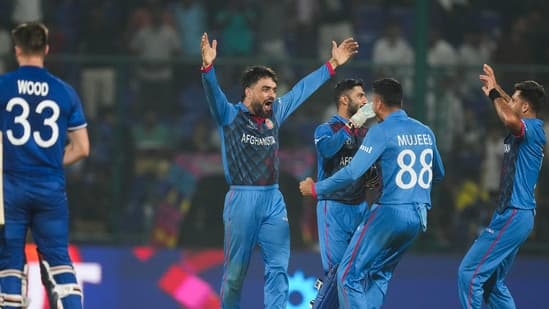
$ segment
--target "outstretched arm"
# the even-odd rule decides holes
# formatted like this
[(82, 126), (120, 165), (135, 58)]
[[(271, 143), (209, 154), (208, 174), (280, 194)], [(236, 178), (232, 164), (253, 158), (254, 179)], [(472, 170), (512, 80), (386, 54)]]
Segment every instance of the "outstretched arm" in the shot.
[(301, 182), (299, 186), (302, 195), (307, 196), (309, 195), (315, 197), (319, 195), (330, 193), (343, 188), (359, 178), (375, 163), (385, 149), (386, 145), (384, 141), (384, 135), (382, 131), (372, 129), (367, 134), (361, 146), (349, 164), (328, 178), (316, 183), (309, 178)]
[(210, 43), (207, 33), (203, 33), (201, 40), (201, 47), (202, 65), (201, 69), (202, 73), (202, 83), (210, 110), (217, 124), (222, 125), (229, 123), (234, 117), (236, 113), (234, 106), (229, 103), (225, 95), (219, 86), (218, 82), (215, 75), (215, 71), (213, 67), (213, 63), (216, 58), (217, 41), (214, 40)]
[(484, 74), (480, 75), (480, 79), (483, 83), (482, 89), (486, 96), (489, 96), (492, 100), (498, 116), (505, 126), (510, 129), (512, 133), (518, 136), (522, 133), (523, 125), (520, 116), (513, 111), (509, 105), (512, 100), (501, 88), (497, 83), (494, 71), (488, 64), (484, 64), (483, 68)]
[(309, 74), (298, 82), (290, 91), (275, 101), (273, 108), (276, 117), (280, 124), (298, 107), (335, 73), (335, 68), (347, 62), (354, 55), (358, 52), (358, 43), (352, 38), (347, 38), (338, 45), (334, 42), (332, 42), (332, 56), (326, 64)]

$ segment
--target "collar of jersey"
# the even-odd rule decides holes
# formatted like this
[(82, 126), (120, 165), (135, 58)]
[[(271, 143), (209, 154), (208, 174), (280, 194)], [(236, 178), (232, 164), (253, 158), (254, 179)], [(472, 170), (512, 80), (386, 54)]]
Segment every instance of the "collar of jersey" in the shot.
[(408, 117), (407, 113), (402, 109), (399, 109), (389, 114), (384, 120), (385, 121), (389, 119), (396, 118), (404, 118)]
[(348, 119), (347, 119), (338, 114), (337, 114), (335, 115), (334, 115), (332, 119), (343, 123), (346, 123), (350, 120)]
[(42, 71), (46, 71), (48, 70), (44, 67), (41, 67), (29, 65), (24, 65), (19, 67), (20, 70), (29, 70)]

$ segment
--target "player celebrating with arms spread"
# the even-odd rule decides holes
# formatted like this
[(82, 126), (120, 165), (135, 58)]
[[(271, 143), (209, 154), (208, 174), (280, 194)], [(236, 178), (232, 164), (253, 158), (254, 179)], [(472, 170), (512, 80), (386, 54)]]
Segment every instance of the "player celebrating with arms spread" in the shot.
[[(16, 58), (20, 68), (0, 77), (0, 128), (3, 133), (4, 191), (5, 223), (0, 250), (0, 308), (27, 308), (25, 242), (27, 229), (31, 230), (39, 255), (42, 280), (46, 288), (50, 305), (56, 308), (82, 308), (82, 291), (77, 282), (73, 266), (68, 253), (68, 210), (63, 165), (71, 164), (89, 155), (89, 143), (86, 122), (79, 97), (71, 86), (49, 73), (44, 67), (44, 59), (49, 50), (48, 39), (48, 30), (42, 23), (24, 23), (12, 30)], [(69, 142), (66, 146), (67, 131)]]
[(542, 120), (536, 118), (545, 100), (545, 92), (543, 87), (535, 81), (523, 81), (514, 85), (514, 93), (511, 98), (498, 86), (493, 69), (485, 64), (483, 68), (484, 74), (479, 76), (483, 83), (482, 90), (493, 102), (497, 115), (510, 132), (504, 140), (504, 153), (499, 196), (496, 210), (489, 225), (479, 236), (462, 260), (458, 274), (458, 285), (459, 297), (463, 308), (472, 309), (481, 308), (483, 299), (492, 308), (515, 308), (515, 303), (504, 281), (506, 275), (509, 271), (521, 245), (528, 237), (533, 228), (536, 203), (534, 196), (534, 191), (543, 159), (543, 148), (546, 142)]
[(338, 268), (337, 275), (338, 295), (340, 308), (381, 308), (389, 280), (396, 266), (419, 232), (426, 229), (426, 221), (427, 211), (431, 206), (430, 194), (433, 180), (438, 182), (444, 175), (444, 170), (433, 132), (430, 128), (416, 120), (409, 117), (402, 109), (403, 94), (401, 84), (393, 79), (386, 78), (374, 82), (372, 86), (373, 94), (372, 98), (373, 110), (380, 123), (370, 128), (356, 154), (348, 165), (330, 177), (315, 184), (310, 177), (300, 183), (300, 190), (304, 196), (319, 196), (341, 190), (360, 178), (378, 159), (382, 177), (382, 192), (378, 202), (374, 204), (354, 234)]
[(230, 190), (226, 195), (223, 216), (225, 235), (224, 253), (225, 257), (223, 278), (221, 285), (222, 308), (239, 308), (241, 290), (253, 250), (257, 243), (261, 249), (265, 266), (265, 281), (264, 295), (266, 308), (285, 309), (288, 297), (288, 281), (287, 270), (290, 252), (290, 244), (288, 220), (284, 200), (278, 188), (278, 130), (283, 121), (315, 91), (333, 75), (336, 67), (345, 63), (357, 52), (358, 44), (351, 38), (345, 40), (339, 45), (332, 41), (332, 56), (328, 62), (301, 80), (286, 94), (277, 99), (277, 74), (271, 69), (264, 66), (254, 66), (247, 69), (242, 76), (243, 100), (236, 104), (229, 103), (225, 95), (218, 85), (213, 64), (216, 57), (217, 40), (210, 42), (205, 32), (201, 41), (202, 67), (202, 79), (204, 89), (210, 109), (218, 127), (222, 142), (222, 157), (226, 179), (230, 186)]

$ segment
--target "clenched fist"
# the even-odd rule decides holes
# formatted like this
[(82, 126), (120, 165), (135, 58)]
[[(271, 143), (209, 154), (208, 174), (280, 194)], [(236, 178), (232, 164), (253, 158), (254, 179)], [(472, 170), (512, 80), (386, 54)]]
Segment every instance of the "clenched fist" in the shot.
[(306, 179), (300, 182), (299, 187), (300, 191), (303, 196), (312, 196), (313, 194), (313, 188), (315, 183), (311, 177), (307, 177)]

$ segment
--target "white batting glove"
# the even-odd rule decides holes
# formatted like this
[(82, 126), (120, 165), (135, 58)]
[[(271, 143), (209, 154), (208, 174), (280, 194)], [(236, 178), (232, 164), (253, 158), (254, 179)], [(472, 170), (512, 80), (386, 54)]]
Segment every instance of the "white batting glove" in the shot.
[(371, 103), (367, 103), (360, 107), (356, 113), (350, 118), (349, 123), (351, 127), (357, 128), (362, 127), (363, 124), (369, 119), (375, 117), (375, 114), (372, 108), (373, 104)]

